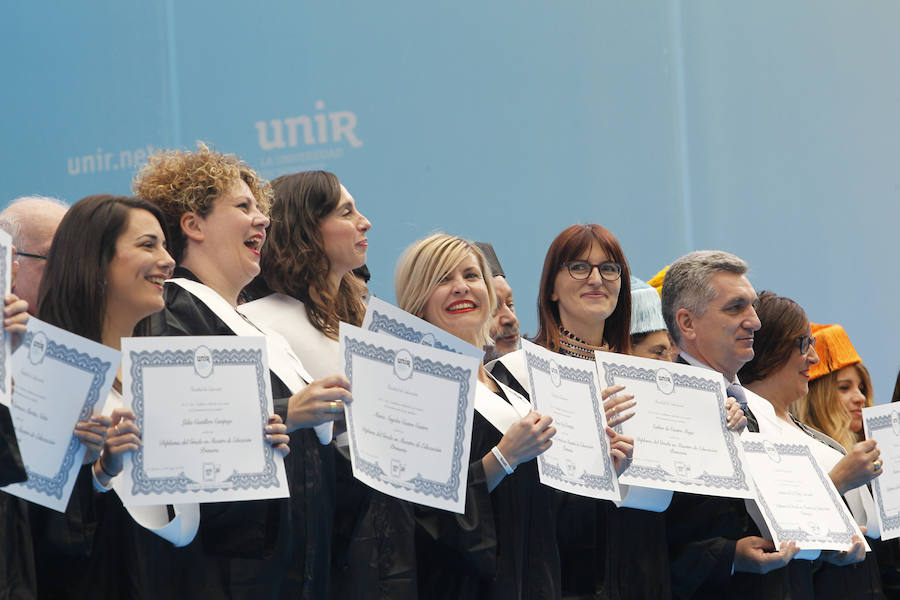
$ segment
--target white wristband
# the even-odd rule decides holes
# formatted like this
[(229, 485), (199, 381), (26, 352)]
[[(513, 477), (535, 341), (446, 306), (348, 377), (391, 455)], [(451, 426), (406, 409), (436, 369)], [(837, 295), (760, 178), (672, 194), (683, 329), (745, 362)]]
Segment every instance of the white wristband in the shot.
[(514, 469), (502, 454), (497, 446), (494, 446), (491, 450), (492, 453), (508, 475), (514, 473)]

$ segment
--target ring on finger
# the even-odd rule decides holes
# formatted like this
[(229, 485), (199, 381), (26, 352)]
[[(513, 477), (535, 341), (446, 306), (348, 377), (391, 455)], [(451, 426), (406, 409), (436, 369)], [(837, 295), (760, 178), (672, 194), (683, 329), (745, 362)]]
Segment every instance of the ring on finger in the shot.
[(873, 471), (877, 471), (881, 469), (883, 465), (883, 462), (880, 458), (876, 458), (873, 462)]
[(330, 403), (329, 401), (329, 411), (333, 413), (340, 412), (340, 407), (339, 402), (335, 401), (331, 401)]

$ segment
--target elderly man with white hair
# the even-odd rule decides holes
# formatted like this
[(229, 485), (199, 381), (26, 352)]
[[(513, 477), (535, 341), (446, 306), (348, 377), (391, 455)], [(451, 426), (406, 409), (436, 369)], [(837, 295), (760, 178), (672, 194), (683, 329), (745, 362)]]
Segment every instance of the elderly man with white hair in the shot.
[(64, 203), (54, 198), (38, 196), (29, 196), (16, 199), (4, 210), (0, 213), (0, 227), (11, 235), (16, 250), (15, 259), (18, 267), (14, 263), (12, 292), (29, 304), (28, 312), (33, 315), (37, 312), (38, 292), (47, 255), (57, 228), (68, 208)]

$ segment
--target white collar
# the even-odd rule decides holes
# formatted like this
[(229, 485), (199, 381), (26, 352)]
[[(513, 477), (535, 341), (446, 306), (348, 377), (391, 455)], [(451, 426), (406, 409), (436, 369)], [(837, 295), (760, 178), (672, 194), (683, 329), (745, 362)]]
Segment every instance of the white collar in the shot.
[[(710, 370), (715, 370), (715, 369), (695, 358), (680, 348), (680, 355), (688, 364)], [(732, 381), (730, 381), (722, 374), (726, 387), (732, 384), (736, 384), (740, 385), (740, 382), (736, 374)]]

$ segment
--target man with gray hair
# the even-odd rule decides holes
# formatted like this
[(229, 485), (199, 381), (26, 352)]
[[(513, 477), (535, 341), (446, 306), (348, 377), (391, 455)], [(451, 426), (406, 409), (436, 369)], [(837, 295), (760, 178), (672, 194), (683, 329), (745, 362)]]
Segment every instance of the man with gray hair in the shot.
[(67, 210), (65, 203), (54, 198), (38, 196), (16, 198), (4, 211), (0, 212), (0, 227), (11, 235), (13, 244), (16, 249), (15, 259), (19, 266), (13, 266), (13, 279), (12, 292), (28, 303), (28, 312), (34, 316), (37, 311), (38, 293), (48, 252), (57, 228)]
[[(668, 329), (680, 351), (678, 362), (712, 369), (722, 374), (730, 397), (745, 405), (746, 401), (736, 376), (739, 369), (754, 357), (753, 340), (760, 323), (753, 306), (757, 296), (746, 275), (748, 264), (735, 255), (721, 251), (697, 251), (684, 256), (673, 263), (666, 274), (662, 289), (662, 311)], [(726, 597), (731, 574), (735, 572), (766, 573), (786, 565), (798, 550), (794, 542), (783, 543), (777, 551), (772, 542), (756, 536), (745, 536), (749, 523), (743, 501), (723, 498), (675, 493), (667, 515), (674, 595), (680, 597)]]

